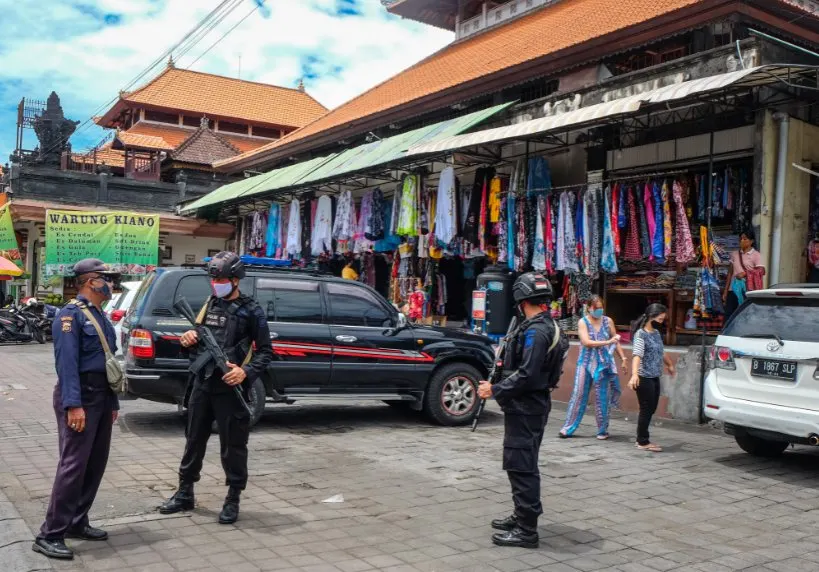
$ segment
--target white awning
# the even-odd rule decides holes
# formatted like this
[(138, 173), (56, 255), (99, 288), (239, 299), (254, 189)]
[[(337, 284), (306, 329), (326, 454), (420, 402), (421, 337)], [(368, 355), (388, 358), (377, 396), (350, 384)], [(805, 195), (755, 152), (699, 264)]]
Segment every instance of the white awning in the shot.
[[(591, 125), (606, 120), (634, 114), (644, 105), (668, 102), (720, 90), (728, 87), (747, 88), (773, 83), (792, 72), (792, 68), (780, 66), (760, 66), (684, 82), (605, 102), (548, 117), (527, 121), (512, 125), (494, 128), (456, 136), (410, 147), (407, 155), (420, 155), (467, 148), (485, 144), (524, 139), (540, 134)], [(801, 72), (805, 68), (796, 68)]]

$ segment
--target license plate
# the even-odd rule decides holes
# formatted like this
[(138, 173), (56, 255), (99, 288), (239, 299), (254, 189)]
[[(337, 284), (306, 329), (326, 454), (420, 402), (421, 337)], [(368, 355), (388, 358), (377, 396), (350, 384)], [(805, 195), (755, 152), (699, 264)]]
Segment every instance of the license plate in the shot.
[(752, 375), (762, 377), (792, 381), (796, 380), (797, 362), (754, 358), (752, 360)]

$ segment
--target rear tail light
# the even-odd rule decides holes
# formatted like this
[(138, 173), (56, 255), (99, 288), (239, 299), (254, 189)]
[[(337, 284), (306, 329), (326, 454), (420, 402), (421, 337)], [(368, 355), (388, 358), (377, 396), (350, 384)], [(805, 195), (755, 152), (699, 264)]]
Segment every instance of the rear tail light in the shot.
[(711, 348), (711, 363), (712, 367), (722, 369), (731, 370), (735, 370), (736, 366), (732, 352), (728, 347), (715, 346)]
[(155, 353), (152, 335), (150, 331), (139, 329), (131, 330), (128, 346), (129, 352), (134, 358), (143, 359), (154, 359)]
[(112, 312), (110, 317), (111, 321), (115, 324), (122, 320), (125, 316), (126, 313), (125, 310), (116, 310)]

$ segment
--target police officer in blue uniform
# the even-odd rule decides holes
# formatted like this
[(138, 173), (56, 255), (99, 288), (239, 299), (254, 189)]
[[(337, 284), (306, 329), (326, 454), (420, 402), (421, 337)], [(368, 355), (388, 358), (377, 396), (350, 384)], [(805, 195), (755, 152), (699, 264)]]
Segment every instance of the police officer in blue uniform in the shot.
[(555, 352), (564, 352), (567, 342), (559, 345), (560, 334), (548, 311), (553, 296), (551, 284), (547, 278), (537, 273), (527, 273), (520, 276), (513, 286), (513, 297), (524, 320), (513, 333), (504, 361), (504, 370), (511, 373), (494, 386), (483, 380), (479, 387), (479, 396), (485, 400), (493, 396), (504, 412), (503, 470), (507, 471), (513, 493), (514, 513), (509, 517), (492, 521), (492, 528), (503, 531), (492, 536), (495, 545), (534, 548), (539, 545), (537, 526), (538, 518), (542, 511), (538, 462), (539, 452), (551, 405), (550, 389), (559, 376), (565, 354), (559, 356)]
[[(248, 475), (247, 465), (250, 422), (248, 413), (233, 390), (233, 386), (240, 386), (247, 400), (250, 385), (264, 372), (273, 357), (271, 340), (266, 314), (256, 301), (240, 292), (239, 283), (245, 276), (245, 268), (239, 256), (231, 252), (220, 252), (207, 264), (213, 293), (201, 317), (229, 358), (232, 370), (226, 374), (212, 367), (204, 369), (195, 375), (188, 406), (187, 440), (179, 471), (179, 488), (171, 498), (159, 507), (160, 513), (169, 514), (194, 509), (194, 483), (198, 482), (213, 421), (217, 423), (220, 441), (221, 459), (229, 489), (217, 522), (229, 525), (238, 519), (240, 494), (246, 487)], [(195, 329), (184, 333), (180, 340), (183, 347), (190, 348), (191, 360), (196, 361), (198, 354), (198, 337)]]
[(101, 310), (102, 303), (111, 298), (113, 285), (117, 278), (100, 259), (84, 259), (73, 266), (79, 293), (77, 303), (69, 303), (59, 312), (53, 323), (55, 362), (58, 380), (52, 397), (59, 433), (59, 462), (45, 521), (33, 545), (33, 550), (51, 558), (72, 559), (75, 553), (64, 544), (65, 537), (96, 541), (107, 540), (108, 532), (90, 526), (88, 515), (103, 477), (109, 454), (113, 424), (118, 417), (119, 403), (107, 381), (104, 350), (96, 329), (80, 309), (83, 305), (91, 312), (103, 330), (112, 352), (116, 347), (116, 336), (113, 327)]

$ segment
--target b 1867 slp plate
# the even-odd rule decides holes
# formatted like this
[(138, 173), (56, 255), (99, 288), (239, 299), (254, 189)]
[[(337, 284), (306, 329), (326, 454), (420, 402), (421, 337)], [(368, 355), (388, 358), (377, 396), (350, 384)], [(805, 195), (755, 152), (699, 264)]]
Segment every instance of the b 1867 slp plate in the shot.
[(752, 358), (752, 364), (751, 374), (755, 376), (790, 381), (796, 381), (797, 366), (797, 362), (756, 358)]

